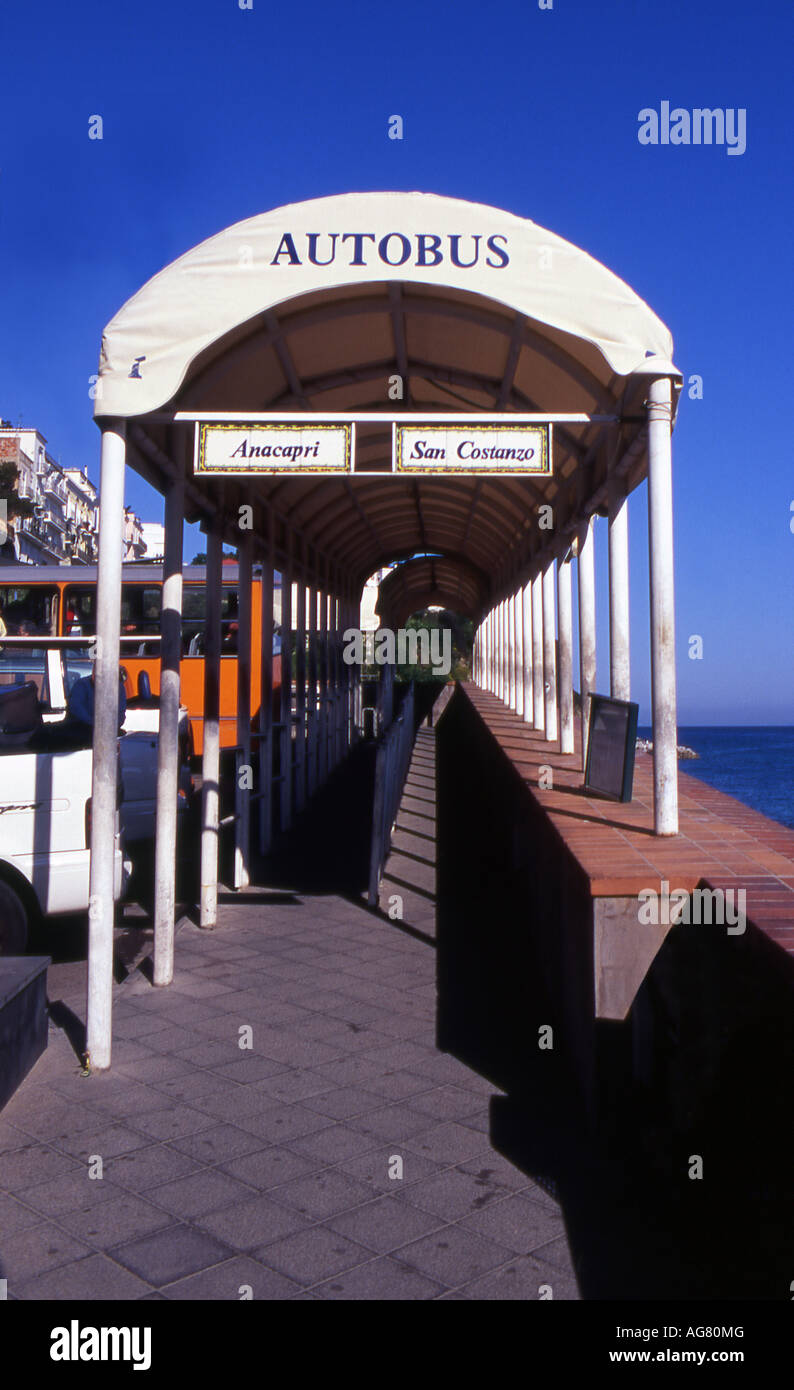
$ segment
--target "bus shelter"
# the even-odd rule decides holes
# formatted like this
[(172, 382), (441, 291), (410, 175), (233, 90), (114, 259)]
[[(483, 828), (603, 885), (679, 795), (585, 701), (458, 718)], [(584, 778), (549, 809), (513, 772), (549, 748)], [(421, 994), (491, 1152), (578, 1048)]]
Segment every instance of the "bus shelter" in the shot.
[[(421, 193), (359, 193), (322, 198), (275, 209), (228, 227), (167, 266), (120, 308), (103, 335), (94, 413), (102, 434), (87, 1047), (92, 1069), (110, 1066), (119, 612), (125, 471), (129, 465), (165, 495), (165, 514), (156, 839), (155, 984), (168, 985), (173, 973), (182, 540), (184, 521), (201, 521), (208, 535), (200, 925), (216, 924), (220, 820), (218, 710), (222, 546), (238, 546), (240, 589), (238, 712), (239, 765), (258, 768), (260, 849), (270, 847), (274, 778), (281, 827), (288, 825), (355, 738), (359, 673), (343, 660), (344, 631), (357, 626), (361, 588), (376, 569), (399, 562), (382, 583), (380, 620), (392, 626), (431, 603), (456, 608), (476, 626), (473, 678), (574, 757), (572, 570), (576, 566), (579, 610), (579, 683), (585, 732), (588, 694), (596, 689), (594, 515), (609, 517), (609, 692), (618, 699), (630, 698), (627, 497), (648, 479), (655, 834), (678, 833), (671, 436), (681, 383), (668, 330), (631, 288), (585, 252), (532, 222), (492, 207)], [(257, 729), (250, 731), (251, 575), (255, 560), (262, 565), (261, 702)], [(252, 829), (251, 780), (242, 776), (236, 790), (236, 883), (246, 883)], [(282, 706), (273, 703), (273, 574), (282, 576)]]

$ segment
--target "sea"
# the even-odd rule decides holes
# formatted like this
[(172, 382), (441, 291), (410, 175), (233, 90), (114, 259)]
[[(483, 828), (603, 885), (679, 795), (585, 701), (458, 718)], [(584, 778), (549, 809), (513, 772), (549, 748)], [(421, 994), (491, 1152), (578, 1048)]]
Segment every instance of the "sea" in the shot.
[[(679, 726), (678, 742), (691, 748), (700, 755), (697, 760), (679, 760), (679, 769), (734, 797), (767, 816), (794, 829), (794, 726), (696, 727)], [(652, 739), (652, 730), (638, 727), (638, 737)]]

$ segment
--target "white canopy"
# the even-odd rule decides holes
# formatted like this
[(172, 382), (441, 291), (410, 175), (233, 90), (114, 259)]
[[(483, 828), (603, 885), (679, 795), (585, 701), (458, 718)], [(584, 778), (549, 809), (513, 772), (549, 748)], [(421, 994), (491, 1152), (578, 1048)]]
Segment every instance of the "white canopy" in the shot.
[(673, 348), (669, 330), (627, 284), (586, 253), (533, 222), (488, 206), (427, 193), (348, 193), (289, 205), (238, 222), (198, 245), (153, 277), (114, 316), (103, 335), (96, 417), (134, 417), (158, 410), (176, 397), (197, 357), (223, 338), (295, 297), (336, 289), (364, 293), (373, 283), (404, 282), (433, 291), (470, 292), (522, 314), (570, 359), (578, 361), (611, 392), (650, 355), (670, 360)]

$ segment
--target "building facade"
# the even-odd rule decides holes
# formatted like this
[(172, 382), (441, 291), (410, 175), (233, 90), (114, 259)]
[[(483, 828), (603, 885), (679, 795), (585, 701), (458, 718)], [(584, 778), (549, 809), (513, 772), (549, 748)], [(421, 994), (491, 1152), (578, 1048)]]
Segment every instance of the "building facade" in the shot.
[(14, 427), (7, 421), (0, 421), (0, 462), (13, 464), (17, 470), (16, 495), (32, 504), (32, 516), (14, 516), (11, 506), (4, 558), (28, 564), (49, 565), (72, 563), (95, 564), (97, 555), (98, 514), (96, 489), (85, 472), (75, 468), (65, 470), (48, 453), (46, 439), (36, 428)]

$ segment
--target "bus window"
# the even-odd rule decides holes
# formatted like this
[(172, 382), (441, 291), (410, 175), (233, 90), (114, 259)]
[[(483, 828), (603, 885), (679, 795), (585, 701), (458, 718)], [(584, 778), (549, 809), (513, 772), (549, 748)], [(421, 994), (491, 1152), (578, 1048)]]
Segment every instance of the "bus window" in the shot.
[(64, 610), (63, 629), (64, 635), (79, 635), (94, 636), (96, 631), (96, 584), (92, 587), (69, 587), (64, 592)]
[[(185, 656), (203, 656), (205, 651), (206, 590), (204, 585), (185, 585), (183, 596), (182, 637), (182, 649)], [(238, 597), (237, 589), (225, 584), (222, 590), (221, 613), (222, 655), (236, 655), (239, 624)]]
[(9, 635), (23, 635), (40, 634), (57, 635), (58, 607), (58, 592), (55, 586), (50, 587), (41, 583), (34, 586), (18, 585), (0, 585), (0, 616)]

